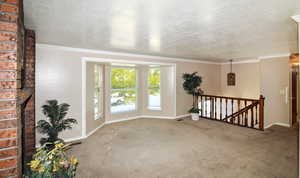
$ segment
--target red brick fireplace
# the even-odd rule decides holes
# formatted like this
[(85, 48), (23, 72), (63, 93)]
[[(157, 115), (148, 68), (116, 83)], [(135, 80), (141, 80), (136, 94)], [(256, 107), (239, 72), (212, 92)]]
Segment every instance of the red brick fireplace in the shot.
[(0, 177), (21, 176), (23, 170), (24, 162), (30, 160), (35, 148), (35, 101), (34, 97), (35, 79), (35, 35), (34, 31), (25, 29), (23, 22), (23, 4), (22, 0), (0, 0)]

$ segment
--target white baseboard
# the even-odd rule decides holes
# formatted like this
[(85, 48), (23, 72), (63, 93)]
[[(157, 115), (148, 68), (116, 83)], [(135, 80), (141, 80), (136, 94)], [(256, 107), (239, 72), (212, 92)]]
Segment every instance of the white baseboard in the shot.
[(192, 115), (190, 114), (186, 114), (184, 115), (180, 115), (175, 117), (175, 119), (178, 119), (188, 117)]
[(136, 117), (132, 117), (121, 119), (116, 120), (106, 121), (105, 124), (110, 124), (120, 122), (132, 120), (138, 119), (141, 117), (139, 116), (134, 116)]
[(143, 118), (152, 119), (150, 118), (157, 119), (166, 119), (170, 120), (175, 119), (175, 117), (163, 116), (154, 116), (146, 115), (143, 115), (139, 116), (139, 119)]
[(105, 124), (105, 122), (103, 123), (89, 133), (84, 137), (86, 138), (94, 134), (98, 129), (102, 128)]
[(72, 142), (82, 140), (86, 138), (88, 137), (86, 137), (80, 136), (82, 137), (78, 137), (65, 139), (63, 140), (67, 143), (68, 142)]
[(282, 123), (277, 122), (279, 123), (274, 123), (267, 125), (269, 126), (264, 127), (264, 129), (266, 129), (272, 127), (274, 125), (276, 125), (286, 127), (290, 127), (290, 124)]
[(186, 115), (172, 116), (173, 117), (167, 116), (158, 116), (144, 115), (138, 116), (138, 119), (145, 118), (147, 118), (152, 119), (150, 118), (157, 119), (164, 119), (171, 120), (187, 117), (191, 115), (189, 114), (184, 114)]
[[(122, 122), (126, 121), (139, 119), (144, 118), (163, 119), (167, 119), (172, 120), (187, 117), (191, 115), (189, 114), (184, 114), (186, 115), (181, 115), (172, 117), (164, 116), (155, 116), (143, 115), (132, 117), (122, 119), (107, 121), (103, 123), (96, 128), (85, 136), (78, 137), (72, 138), (64, 139), (65, 142), (72, 142), (76, 141), (83, 140), (94, 134), (97, 130), (103, 127), (104, 125), (109, 124), (120, 122)], [(36, 145), (36, 148), (40, 147), (40, 145), (38, 142)]]

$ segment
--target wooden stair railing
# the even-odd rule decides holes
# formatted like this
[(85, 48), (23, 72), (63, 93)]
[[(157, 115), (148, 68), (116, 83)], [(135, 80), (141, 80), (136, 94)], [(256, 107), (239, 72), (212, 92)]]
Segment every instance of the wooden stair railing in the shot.
[(199, 98), (200, 117), (208, 119), (217, 120), (236, 125), (255, 129), (264, 130), (264, 97), (261, 95), (259, 99), (254, 99), (240, 98), (220, 96), (208, 95), (201, 95)]

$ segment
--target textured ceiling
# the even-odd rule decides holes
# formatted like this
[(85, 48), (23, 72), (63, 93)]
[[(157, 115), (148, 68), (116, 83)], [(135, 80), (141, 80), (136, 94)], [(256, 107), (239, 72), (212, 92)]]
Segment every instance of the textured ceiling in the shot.
[(247, 59), (260, 56), (266, 56), (290, 53), (298, 51), (297, 40), (297, 24), (291, 20), (290, 16), (294, 15), (298, 10), (299, 0), (233, 0), (229, 1), (217, 0), (111, 0), (24, 0), (26, 27), (36, 30), (38, 43), (43, 43), (83, 48), (152, 55), (187, 58), (211, 61), (224, 61), (232, 58), (237, 59)]

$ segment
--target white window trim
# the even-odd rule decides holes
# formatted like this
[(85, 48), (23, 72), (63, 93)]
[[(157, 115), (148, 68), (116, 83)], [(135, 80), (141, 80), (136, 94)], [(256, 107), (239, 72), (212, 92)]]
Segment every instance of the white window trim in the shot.
[[(104, 72), (105, 72), (103, 68), (104, 67), (98, 64), (94, 64), (102, 70), (102, 74), (101, 78), (102, 76), (102, 80), (103, 84), (102, 82), (102, 87), (100, 85), (100, 90), (101, 90), (102, 88), (102, 92), (100, 91), (100, 93), (99, 93), (101, 96), (101, 92), (103, 94), (102, 95), (101, 99), (103, 100), (105, 94), (104, 93)], [(102, 113), (101, 111), (98, 115), (98, 117), (96, 117), (96, 113), (94, 111), (94, 120), (99, 120), (103, 118), (104, 107), (103, 103), (104, 105), (104, 101), (103, 101), (99, 103), (102, 103), (103, 106), (101, 106), (98, 104), (99, 110), (100, 108), (101, 107), (102, 107)]]
[[(110, 98), (109, 102), (110, 106), (110, 113), (114, 115), (115, 114), (132, 113), (134, 113), (138, 111), (138, 82), (139, 84), (138, 79), (138, 68), (135, 66), (126, 66), (112, 65), (110, 68)], [(135, 109), (131, 110), (125, 111), (112, 112), (111, 109), (112, 105), (111, 107), (111, 97), (112, 93), (111, 91), (113, 90), (111, 86), (112, 86), (112, 82), (111, 84), (112, 78), (112, 70), (113, 68), (130, 69), (135, 69), (136, 73), (136, 83), (135, 88), (124, 88), (127, 90), (134, 89), (136, 92), (136, 98), (135, 105)], [(116, 90), (118, 90), (117, 88)]]
[[(147, 71), (147, 81), (146, 79), (147, 83), (147, 109), (153, 111), (162, 111), (162, 101), (161, 86), (161, 67), (149, 67)], [(150, 69), (154, 69), (152, 68), (159, 68), (160, 70), (160, 81), (159, 85), (160, 97), (160, 106), (158, 107), (149, 106), (149, 95), (150, 97), (149, 92), (149, 75)]]

